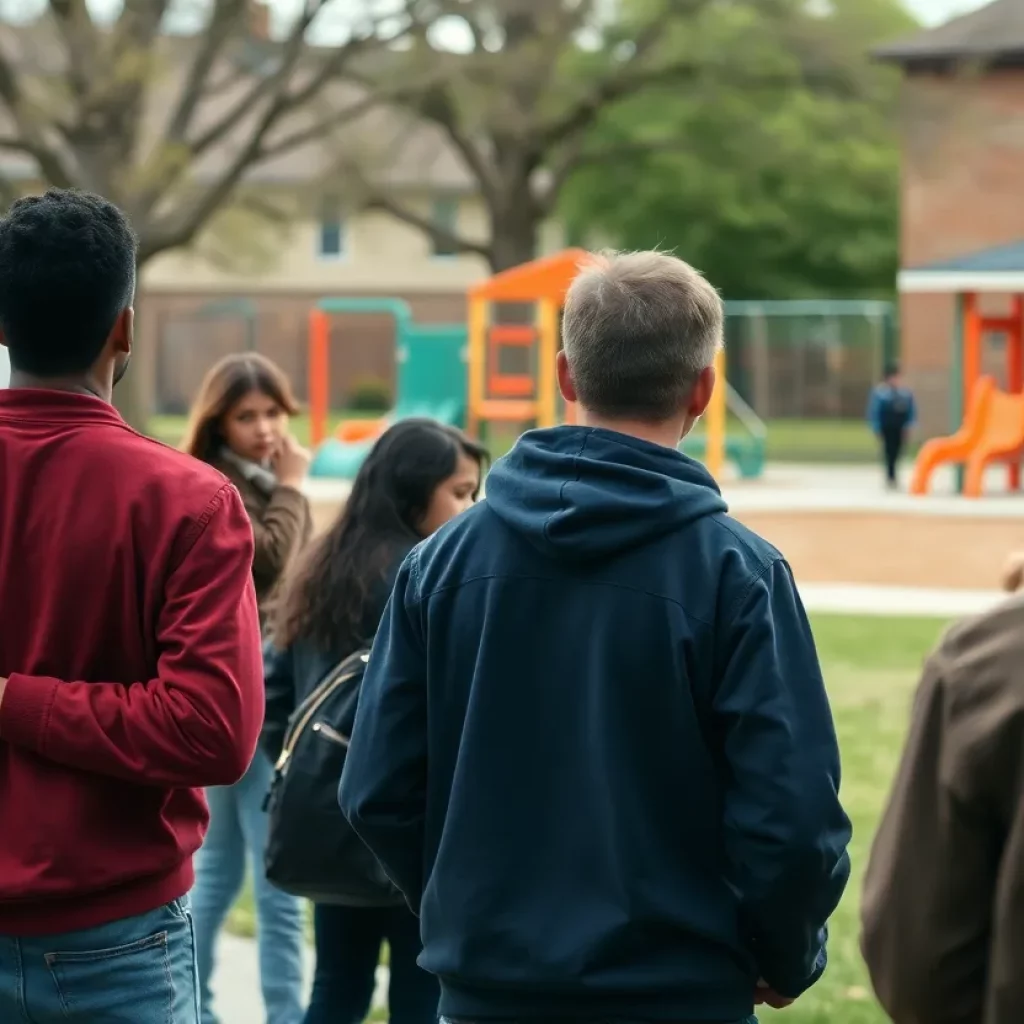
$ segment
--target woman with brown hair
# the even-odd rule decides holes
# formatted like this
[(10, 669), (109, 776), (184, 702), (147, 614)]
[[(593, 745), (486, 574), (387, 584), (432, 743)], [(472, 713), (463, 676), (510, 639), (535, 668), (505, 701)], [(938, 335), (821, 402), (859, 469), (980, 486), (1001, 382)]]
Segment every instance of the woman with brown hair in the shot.
[[(253, 576), (262, 619), (266, 620), (268, 599), (288, 565), (311, 534), (310, 506), (300, 491), (311, 457), (288, 432), (288, 420), (299, 411), (286, 376), (274, 363), (255, 353), (225, 357), (208, 372), (195, 402), (184, 450), (222, 471), (238, 487), (252, 524), (255, 542)], [(303, 908), (299, 900), (272, 887), (262, 869), (268, 822), (262, 806), (274, 771), (266, 754), (259, 750), (244, 778), (237, 785), (207, 790), (211, 816), (210, 827), (197, 861), (197, 881), (192, 896), (204, 1024), (217, 1022), (211, 1007), (210, 984), (217, 935), (244, 882), (247, 852), (252, 861), (258, 932), (261, 980), (268, 1024), (298, 1024), (303, 1019), (302, 990)]]

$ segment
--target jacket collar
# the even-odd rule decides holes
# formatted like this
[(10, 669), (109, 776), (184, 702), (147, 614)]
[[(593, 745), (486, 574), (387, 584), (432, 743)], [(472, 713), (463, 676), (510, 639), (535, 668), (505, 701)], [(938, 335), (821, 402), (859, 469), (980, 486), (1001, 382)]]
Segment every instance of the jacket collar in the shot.
[(101, 423), (124, 425), (124, 420), (113, 406), (95, 396), (54, 389), (8, 388), (0, 390), (0, 419), (60, 423)]
[(278, 481), (275, 474), (268, 468), (238, 455), (233, 451), (225, 446), (219, 453), (219, 458), (223, 464), (234, 467), (241, 476), (263, 494), (269, 496), (276, 489)]

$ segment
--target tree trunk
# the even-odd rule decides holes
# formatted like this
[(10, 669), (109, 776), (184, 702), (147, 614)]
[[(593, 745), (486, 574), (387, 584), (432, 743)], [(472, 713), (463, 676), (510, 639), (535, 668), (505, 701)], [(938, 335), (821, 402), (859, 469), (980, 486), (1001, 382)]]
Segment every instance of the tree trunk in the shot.
[(538, 254), (541, 218), (533, 209), (532, 200), (521, 205), (513, 204), (513, 209), (495, 213), (492, 217), (492, 237), (489, 260), (491, 272), (496, 273), (535, 259)]

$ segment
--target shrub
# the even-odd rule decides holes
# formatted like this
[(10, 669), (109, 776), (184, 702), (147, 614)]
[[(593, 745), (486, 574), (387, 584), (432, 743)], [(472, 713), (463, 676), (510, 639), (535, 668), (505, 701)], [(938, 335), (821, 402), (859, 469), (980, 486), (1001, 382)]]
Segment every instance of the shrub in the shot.
[(392, 389), (388, 382), (378, 377), (365, 377), (355, 381), (349, 394), (348, 401), (348, 408), (352, 411), (374, 413), (382, 413), (387, 411), (393, 403)]

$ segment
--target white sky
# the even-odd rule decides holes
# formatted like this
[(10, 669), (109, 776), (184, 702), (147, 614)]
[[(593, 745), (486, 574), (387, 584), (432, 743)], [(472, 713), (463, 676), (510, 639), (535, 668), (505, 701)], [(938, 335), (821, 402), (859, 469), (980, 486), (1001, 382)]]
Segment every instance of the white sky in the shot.
[(904, 4), (916, 14), (920, 19), (928, 24), (938, 24), (952, 17), (983, 6), (988, 0), (903, 0)]
[[(959, 14), (984, 6), (990, 0), (902, 0), (903, 4), (928, 25), (939, 24)], [(48, 0), (0, 0), (0, 16), (16, 21), (34, 16)], [(279, 19), (283, 14), (285, 22), (291, 13), (299, 8), (302, 0), (263, 0), (271, 3)], [(90, 8), (99, 16), (113, 12), (120, 8), (122, 0), (88, 0)], [(352, 10), (351, 0), (333, 0), (330, 6), (332, 12), (336, 10), (338, 14)], [(178, 0), (177, 8), (203, 8), (206, 0)], [(358, 8), (388, 6), (389, 0), (360, 0)], [(324, 18), (332, 23), (335, 18)]]

